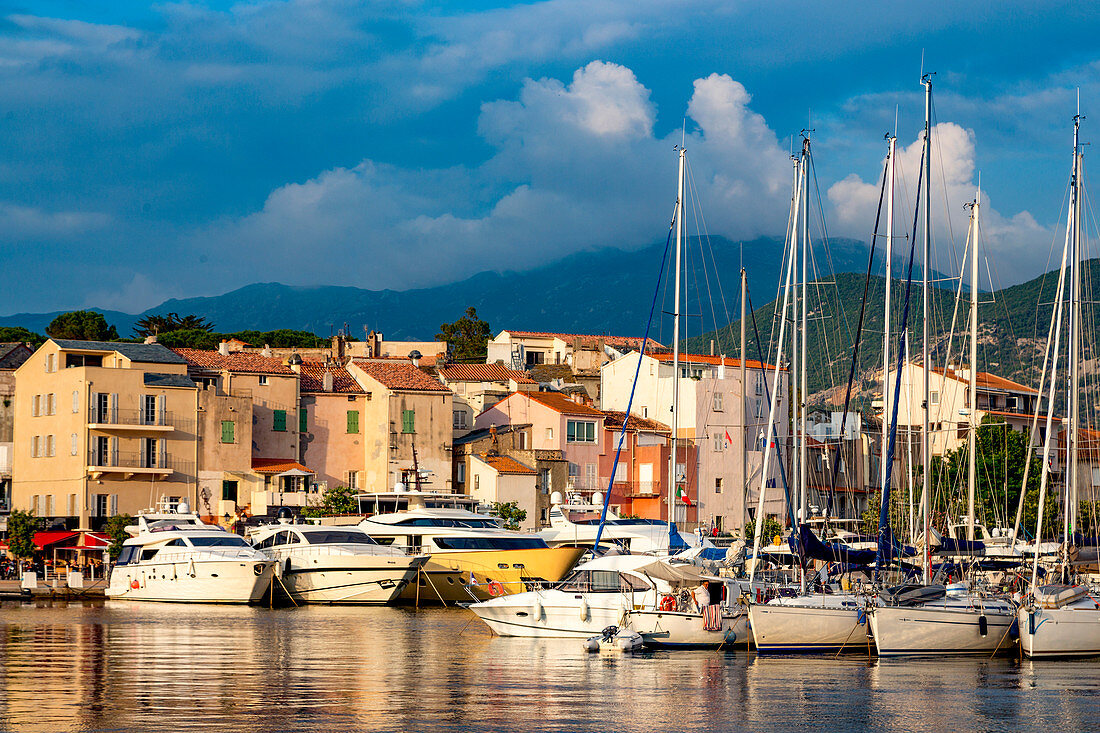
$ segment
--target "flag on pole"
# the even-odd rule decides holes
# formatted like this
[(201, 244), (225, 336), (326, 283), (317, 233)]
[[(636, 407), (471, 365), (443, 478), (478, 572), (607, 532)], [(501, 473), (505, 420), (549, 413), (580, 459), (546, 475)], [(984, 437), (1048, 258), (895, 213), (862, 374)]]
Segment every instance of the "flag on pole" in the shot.
[(728, 428), (725, 432), (725, 437), (727, 445), (727, 446), (731, 446), (733, 442), (733, 440), (730, 435)]
[(676, 498), (684, 502), (688, 507), (692, 506), (692, 502), (688, 496), (685, 487), (681, 484), (677, 484), (676, 493)]

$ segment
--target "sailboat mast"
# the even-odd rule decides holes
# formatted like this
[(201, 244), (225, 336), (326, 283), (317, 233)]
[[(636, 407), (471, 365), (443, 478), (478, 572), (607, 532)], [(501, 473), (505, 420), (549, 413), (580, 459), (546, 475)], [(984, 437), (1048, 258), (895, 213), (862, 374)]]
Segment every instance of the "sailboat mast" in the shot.
[(684, 224), (683, 209), (686, 150), (680, 145), (679, 150), (677, 201), (675, 221), (676, 233), (674, 280), (673, 335), (673, 391), (671, 433), (671, 441), (668, 488), (668, 520), (671, 540), (671, 525), (674, 520), (673, 515), (676, 504), (676, 480), (678, 441), (678, 411), (680, 378), (679, 369), (681, 278), (682, 239)]
[(885, 484), (887, 472), (886, 467), (886, 452), (889, 439), (889, 422), (886, 418), (886, 405), (888, 404), (887, 387), (889, 383), (891, 355), (890, 342), (892, 271), (892, 242), (893, 236), (895, 150), (896, 136), (888, 136), (887, 195), (887, 216), (885, 242), (885, 265), (884, 318), (882, 402), (883, 406), (880, 457), (880, 488)]
[(1078, 504), (1079, 415), (1080, 323), (1080, 299), (1081, 275), (1080, 228), (1081, 201), (1080, 193), (1081, 171), (1081, 158), (1079, 138), (1080, 113), (1074, 116), (1074, 163), (1070, 205), (1073, 212), (1071, 232), (1071, 290), (1070, 319), (1070, 400), (1068, 405), (1069, 425), (1069, 460), (1068, 467), (1069, 483), (1065, 513), (1065, 541), (1069, 540), (1076, 527), (1076, 516)]
[[(800, 157), (795, 159), (795, 187), (796, 193), (795, 212), (792, 224), (790, 254), (792, 265), (791, 341), (791, 365), (790, 369), (791, 399), (790, 419), (791, 423), (791, 459), (793, 486), (800, 486), (801, 458), (799, 432), (799, 413), (798, 406), (801, 401), (800, 363), (801, 351), (799, 341), (799, 272), (798, 268), (799, 258), (802, 193), (804, 182), (803, 161)], [(797, 524), (801, 515), (800, 492), (792, 491), (791, 501), (795, 504), (793, 516)]]
[(801, 510), (800, 523), (808, 519), (808, 479), (809, 469), (807, 423), (808, 381), (807, 337), (808, 329), (808, 299), (807, 295), (808, 273), (808, 262), (810, 254), (809, 217), (809, 183), (810, 141), (808, 135), (803, 141), (802, 166), (803, 183), (802, 240), (801, 264), (802, 268), (800, 341), (801, 345), (800, 362), (800, 399), (798, 407), (800, 418), (800, 461), (799, 505)]
[(923, 293), (922, 324), (923, 394), (922, 467), (922, 503), (924, 547), (923, 579), (925, 584), (931, 583), (930, 504), (930, 457), (931, 443), (929, 413), (930, 407), (929, 292), (931, 205), (931, 113), (932, 83), (930, 74), (925, 74), (922, 79), (925, 89), (924, 181), (925, 211), (924, 210), (922, 288)]
[(977, 413), (977, 340), (978, 312), (978, 242), (980, 199), (980, 184), (972, 207), (970, 245), (970, 364), (969, 379), (969, 419), (968, 442), (968, 489), (967, 538), (970, 542), (975, 540), (975, 500), (977, 477), (976, 459)]
[(748, 514), (748, 481), (747, 458), (747, 373), (746, 358), (747, 354), (746, 345), (747, 291), (747, 272), (742, 266), (741, 273), (740, 363), (741, 407), (741, 428), (740, 433), (741, 463), (741, 489), (742, 503), (740, 525), (743, 536)]

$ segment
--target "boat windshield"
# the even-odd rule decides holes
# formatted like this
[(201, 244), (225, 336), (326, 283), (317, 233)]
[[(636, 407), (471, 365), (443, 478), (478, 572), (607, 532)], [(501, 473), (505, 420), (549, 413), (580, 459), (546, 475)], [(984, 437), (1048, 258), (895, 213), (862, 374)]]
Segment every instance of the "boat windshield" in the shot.
[(504, 550), (541, 549), (549, 547), (543, 539), (536, 537), (437, 537), (432, 540), (440, 550)]
[(370, 536), (360, 531), (344, 530), (326, 530), (324, 531), (316, 531), (302, 532), (308, 544), (355, 544), (378, 545)]
[(557, 586), (557, 590), (572, 592), (642, 592), (650, 589), (649, 584), (637, 577), (611, 570), (577, 570)]
[(415, 517), (402, 520), (395, 524), (402, 526), (427, 527), (445, 527), (494, 529), (499, 528), (499, 521), (491, 519), (469, 518), (456, 519), (448, 518)]
[(245, 540), (238, 535), (226, 533), (226, 536), (191, 536), (187, 538), (191, 545), (195, 547), (249, 547)]

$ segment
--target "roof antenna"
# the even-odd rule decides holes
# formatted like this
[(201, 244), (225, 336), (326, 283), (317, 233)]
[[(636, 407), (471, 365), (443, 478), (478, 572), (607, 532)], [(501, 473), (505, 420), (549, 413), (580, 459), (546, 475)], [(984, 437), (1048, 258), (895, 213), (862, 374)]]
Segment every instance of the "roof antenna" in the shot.
[(922, 48), (921, 56), (920, 71), (920, 78), (923, 83), (924, 77), (924, 73), (923, 69), (924, 67), (924, 63), (925, 49)]

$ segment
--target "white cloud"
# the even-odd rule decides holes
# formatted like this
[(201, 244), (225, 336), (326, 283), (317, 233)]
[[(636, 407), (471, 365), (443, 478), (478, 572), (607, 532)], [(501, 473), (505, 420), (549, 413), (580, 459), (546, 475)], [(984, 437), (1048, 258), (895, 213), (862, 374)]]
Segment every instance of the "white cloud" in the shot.
[(42, 208), (25, 206), (7, 202), (0, 202), (0, 230), (4, 231), (6, 239), (16, 241), (24, 239), (67, 238), (104, 228), (113, 220), (109, 215), (96, 212), (68, 211), (48, 211)]

